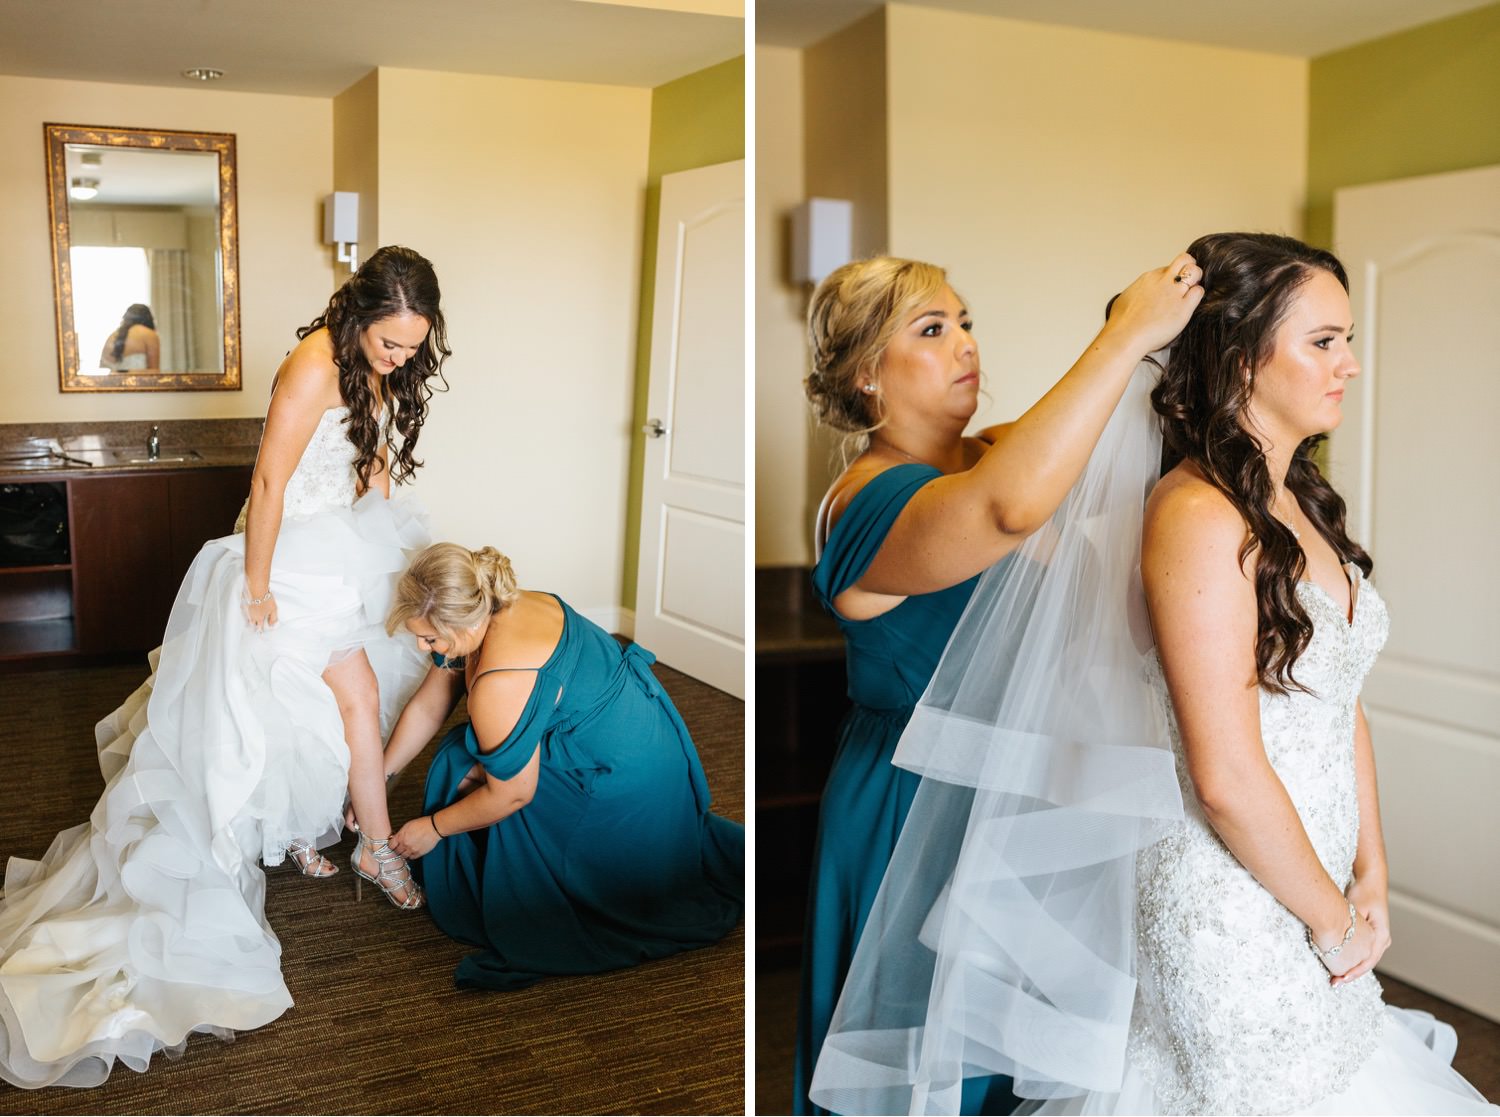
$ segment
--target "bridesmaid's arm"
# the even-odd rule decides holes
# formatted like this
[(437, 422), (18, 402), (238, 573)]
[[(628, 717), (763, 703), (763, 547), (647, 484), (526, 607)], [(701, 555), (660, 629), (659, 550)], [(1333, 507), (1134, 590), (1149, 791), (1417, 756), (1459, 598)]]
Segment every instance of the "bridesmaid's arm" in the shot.
[[(862, 578), (834, 600), (844, 617), (863, 619), (895, 607), (889, 598), (934, 592), (963, 582), (1010, 553), (1051, 517), (1076, 482), (1142, 358), (1176, 338), (1203, 296), (1203, 288), (1174, 281), (1194, 260), (1182, 253), (1167, 267), (1144, 273), (1119, 296), (1105, 325), (1077, 361), (1044, 396), (1004, 430), (971, 468), (933, 479), (916, 491), (901, 512)], [(844, 508), (872, 474), (852, 474), (855, 480), (829, 496), (824, 520), (830, 531)], [(904, 328), (921, 332), (931, 327), (924, 318)]]
[(1009, 431), (1014, 425), (1014, 421), (996, 424), (983, 428), (975, 433), (972, 437), (987, 446), (993, 445)]
[(462, 676), (460, 671), (433, 666), (401, 712), (385, 749), (384, 771), (387, 779), (403, 770), (433, 738), (456, 706), (462, 691)]
[(538, 781), (540, 764), (540, 744), (524, 768), (516, 776), (503, 781), (486, 774), (485, 782), (455, 802), (429, 815), (420, 816), (407, 822), (391, 839), (391, 847), (406, 857), (420, 857), (431, 851), (441, 839), (459, 833), (486, 828), (523, 809), (534, 796)]
[[(483, 783), (447, 807), (407, 822), (392, 839), (392, 847), (404, 856), (419, 857), (430, 851), (442, 837), (488, 827), (527, 806), (536, 792), (540, 765), (540, 743), (522, 770), (510, 779), (501, 780), (487, 774)], [(490, 752), (509, 737), (516, 728), (540, 679), (537, 673), (528, 670), (498, 672), (482, 676), (469, 691), (469, 711), (475, 735), (483, 752)]]
[[(1180, 731), (1189, 775), (1205, 816), (1233, 855), (1267, 890), (1309, 928), (1322, 950), (1339, 944), (1349, 926), (1348, 902), (1319, 860), (1288, 793), (1267, 758), (1261, 733), (1255, 658), (1258, 613), (1254, 582), (1241, 566), (1239, 551), (1246, 534), (1242, 518), (1226, 498), (1200, 479), (1164, 480), (1149, 500), (1142, 546), (1142, 577), (1158, 649)], [(1376, 935), (1368, 920), (1357, 918), (1353, 940), (1328, 964), (1333, 971), (1348, 973), (1372, 954)]]
[(1373, 743), (1362, 705), (1356, 702), (1355, 745), (1355, 764), (1360, 827), (1353, 869), (1355, 878), (1347, 891), (1348, 898), (1375, 928), (1376, 940), (1372, 955), (1336, 983), (1351, 981), (1374, 968), (1391, 943), (1386, 854), (1381, 823)]

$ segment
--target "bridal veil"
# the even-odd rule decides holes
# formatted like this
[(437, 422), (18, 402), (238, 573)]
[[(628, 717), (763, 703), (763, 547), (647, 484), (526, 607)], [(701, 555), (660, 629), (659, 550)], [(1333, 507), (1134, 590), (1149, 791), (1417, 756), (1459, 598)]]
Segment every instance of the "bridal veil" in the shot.
[(840, 1113), (957, 1113), (964, 1077), (1008, 1073), (1021, 1097), (1052, 1098), (1120, 1088), (1135, 989), (1135, 859), (1183, 810), (1166, 729), (1142, 675), (1152, 639), (1138, 570), (1143, 505), (1159, 474), (1161, 437), (1148, 397), (1159, 367), (1148, 358), (1135, 371), (1083, 474), (1046, 527), (1027, 540), (1014, 559), (984, 574), (898, 747), (894, 763), (924, 776), (852, 965), (810, 1088), (814, 1102)]

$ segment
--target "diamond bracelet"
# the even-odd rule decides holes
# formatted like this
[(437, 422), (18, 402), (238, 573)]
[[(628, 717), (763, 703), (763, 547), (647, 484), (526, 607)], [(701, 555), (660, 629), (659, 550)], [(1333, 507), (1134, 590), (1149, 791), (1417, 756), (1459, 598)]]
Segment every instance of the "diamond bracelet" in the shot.
[(1313, 952), (1323, 961), (1337, 956), (1341, 951), (1353, 938), (1358, 917), (1355, 905), (1349, 901), (1348, 906), (1350, 921), (1349, 927), (1340, 942), (1325, 951), (1318, 947), (1310, 927), (1307, 931), (1307, 941)]

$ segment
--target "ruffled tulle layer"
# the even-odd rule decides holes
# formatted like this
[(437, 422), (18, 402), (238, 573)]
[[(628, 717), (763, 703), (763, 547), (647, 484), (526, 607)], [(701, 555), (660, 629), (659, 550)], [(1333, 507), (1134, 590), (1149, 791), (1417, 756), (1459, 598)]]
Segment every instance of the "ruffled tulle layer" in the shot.
[[(1500, 1113), (1450, 1065), (1458, 1043), (1454, 1029), (1427, 1013), (1388, 1006), (1380, 1044), (1358, 1070), (1346, 1088), (1302, 1112), (1315, 1115), (1449, 1115)], [(1133, 1064), (1128, 1067), (1119, 1093), (1100, 1093), (1024, 1106), (1017, 1112), (1024, 1114), (1159, 1114), (1165, 1112), (1154, 1088)]]
[(283, 523), (271, 568), (280, 624), (266, 634), (250, 631), (242, 615), (244, 536), (232, 536), (205, 544), (182, 584), (149, 680), (96, 728), (105, 788), (89, 822), (58, 834), (40, 861), (10, 859), (0, 909), (0, 1076), (18, 1086), (95, 1085), (107, 1078), (115, 1059), (140, 1072), (157, 1050), (177, 1054), (193, 1031), (228, 1036), (278, 1018), (293, 1002), (279, 972), (280, 943), (264, 918), (264, 878), (258, 863), (277, 864), (292, 838), (337, 839), (345, 795), (349, 757), (337, 704), (320, 676), (331, 661), (362, 648), (380, 680), (383, 736), (428, 666), (408, 639), (386, 637), (382, 624), (396, 580), (412, 552), (429, 542), (423, 515), (413, 502), (370, 495), (353, 506)]

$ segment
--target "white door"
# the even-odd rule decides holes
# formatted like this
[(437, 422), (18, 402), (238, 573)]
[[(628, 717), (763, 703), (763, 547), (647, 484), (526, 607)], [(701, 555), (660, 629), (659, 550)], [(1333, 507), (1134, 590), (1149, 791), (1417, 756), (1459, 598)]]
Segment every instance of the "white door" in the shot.
[(635, 637), (668, 665), (739, 697), (744, 697), (745, 641), (745, 214), (744, 161), (735, 161), (662, 177), (650, 367), (647, 433)]
[(1463, 1006), (1500, 1020), (1500, 667), (1500, 581), (1493, 573), (1500, 546), (1500, 166), (1343, 189), (1335, 196), (1335, 241), (1351, 279), (1357, 350), (1365, 372), (1344, 401), (1344, 422), (1329, 442), (1333, 481), (1348, 503), (1351, 535), (1365, 545), (1375, 562), (1374, 581), (1390, 608), (1391, 635), (1363, 694), (1375, 744), (1391, 880), (1393, 943), (1380, 968)]

